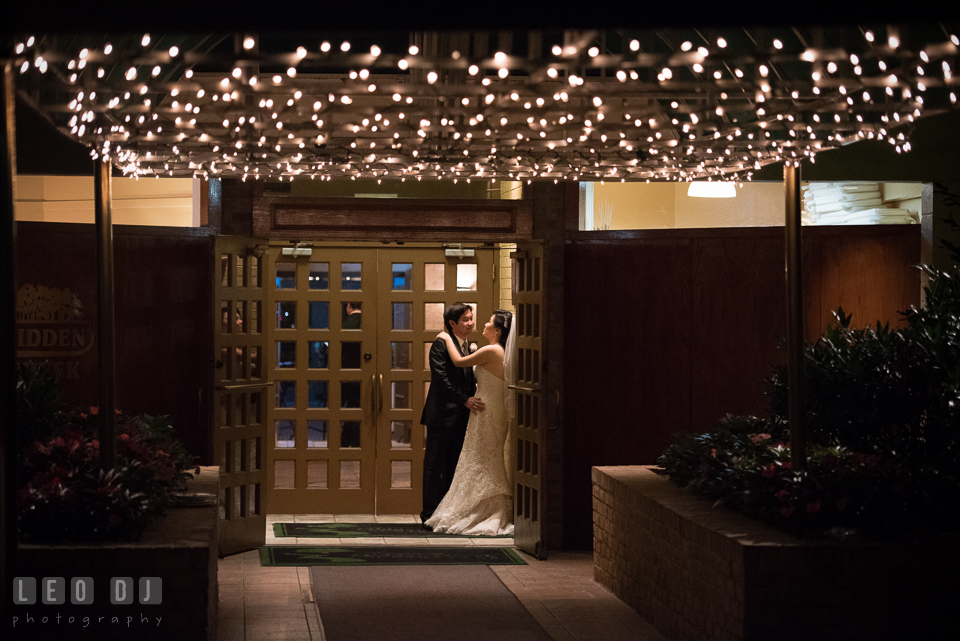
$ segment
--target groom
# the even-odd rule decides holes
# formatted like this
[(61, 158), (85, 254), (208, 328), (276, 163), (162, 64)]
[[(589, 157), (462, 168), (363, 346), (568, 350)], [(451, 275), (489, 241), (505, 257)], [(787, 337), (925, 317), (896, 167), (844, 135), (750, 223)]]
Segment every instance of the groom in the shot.
[[(427, 426), (423, 475), (423, 509), (420, 515), (423, 522), (430, 518), (450, 486), (463, 444), (470, 412), (484, 411), (485, 407), (481, 399), (474, 397), (476, 382), (472, 368), (455, 366), (449, 356), (445, 341), (439, 338), (434, 341), (429, 353), (431, 380), (420, 423)], [(473, 309), (464, 303), (455, 303), (444, 311), (444, 329), (452, 335), (461, 355), (468, 355), (467, 339), (474, 329)]]

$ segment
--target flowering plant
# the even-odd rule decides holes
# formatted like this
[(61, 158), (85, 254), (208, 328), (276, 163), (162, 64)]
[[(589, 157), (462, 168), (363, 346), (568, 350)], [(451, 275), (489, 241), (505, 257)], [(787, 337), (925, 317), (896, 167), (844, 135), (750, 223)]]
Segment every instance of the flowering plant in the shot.
[(921, 532), (960, 531), (960, 354), (960, 270), (942, 271), (924, 267), (930, 282), (925, 288), (925, 307), (904, 312), (905, 326), (852, 329), (850, 316), (838, 309), (834, 326), (805, 351), (807, 464), (804, 474), (792, 469), (786, 421), (788, 382), (782, 369), (771, 378), (770, 419), (727, 416), (714, 431), (700, 435), (680, 434), (658, 460), (673, 481), (701, 495), (802, 536), (900, 537)]
[(87, 412), (56, 413), (59, 424), (52, 434), (24, 443), (19, 452), (19, 480), (17, 498), (20, 539), (32, 542), (113, 540), (136, 538), (150, 519), (164, 510), (170, 492), (184, 489), (184, 484), (196, 466), (165, 416), (128, 416), (118, 411), (116, 425), (117, 466), (109, 470), (101, 470), (98, 433), (97, 408), (92, 406)]

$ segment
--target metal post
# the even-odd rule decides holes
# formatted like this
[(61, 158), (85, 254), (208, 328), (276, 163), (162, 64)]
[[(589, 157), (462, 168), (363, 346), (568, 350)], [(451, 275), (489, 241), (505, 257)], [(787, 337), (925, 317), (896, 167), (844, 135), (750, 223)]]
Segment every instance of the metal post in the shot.
[(15, 105), (12, 61), (4, 61), (0, 81), (0, 524), (0, 614), (5, 627), (12, 618), (12, 589), (18, 540), (16, 501), (18, 454), (17, 450), (16, 399), (15, 255), (16, 229), (14, 214), (14, 179), (16, 172), (15, 137)]
[(805, 399), (803, 307), (802, 266), (802, 244), (800, 167), (799, 162), (793, 163), (787, 161), (784, 166), (785, 200), (786, 219), (785, 224), (786, 285), (787, 295), (787, 318), (789, 406), (788, 415), (791, 450), (791, 468), (798, 472), (804, 472), (806, 465), (806, 442), (804, 426), (806, 412)]
[(114, 280), (111, 169), (109, 156), (105, 155), (95, 162), (95, 212), (98, 283), (98, 303), (99, 385), (100, 451), (101, 469), (111, 470), (116, 464), (115, 368)]

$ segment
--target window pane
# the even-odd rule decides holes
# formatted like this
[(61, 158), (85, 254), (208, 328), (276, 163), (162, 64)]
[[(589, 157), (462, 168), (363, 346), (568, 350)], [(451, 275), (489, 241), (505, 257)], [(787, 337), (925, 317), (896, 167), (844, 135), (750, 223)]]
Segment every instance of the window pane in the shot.
[(361, 289), (361, 263), (341, 263), (342, 280), (341, 285), (341, 290), (357, 290)]
[(308, 329), (329, 329), (329, 302), (325, 301), (309, 301), (309, 312)]
[(393, 279), (392, 288), (395, 291), (412, 291), (412, 264), (406, 263), (392, 263), (392, 275)]
[(411, 359), (412, 343), (408, 342), (391, 342), (392, 351), (391, 360), (391, 369), (411, 369)]
[(235, 285), (238, 287), (246, 287), (245, 275), (244, 262), (244, 257), (237, 255), (236, 258), (235, 281)]
[(275, 422), (276, 447), (281, 448), (291, 448), (295, 447), (295, 422), (291, 420), (279, 420)]
[(276, 265), (276, 283), (277, 289), (296, 289), (296, 263), (292, 262), (278, 262)]
[(309, 289), (316, 290), (329, 290), (329, 263), (324, 262), (322, 263), (310, 263), (309, 268)]
[(328, 405), (328, 381), (313, 380), (308, 382), (308, 407), (313, 408), (326, 408)]
[(392, 305), (392, 330), (412, 330), (412, 303), (408, 302), (394, 302)]
[(221, 301), (221, 334), (228, 334), (236, 330), (234, 324), (230, 322), (230, 301)]
[(327, 477), (328, 471), (328, 461), (307, 461), (307, 489), (327, 489), (328, 485)]
[(296, 381), (278, 381), (276, 383), (276, 407), (281, 408), (296, 408)]
[(360, 461), (340, 461), (340, 489), (360, 489)]
[(457, 291), (477, 291), (477, 264), (457, 264)]
[(275, 461), (275, 488), (284, 489), (294, 489), (295, 485), (295, 461)]
[(411, 472), (412, 470), (411, 461), (391, 461), (391, 489), (406, 489), (411, 488)]
[(260, 312), (261, 308), (261, 301), (253, 301), (249, 308), (249, 316), (247, 320), (248, 327), (248, 331), (252, 333), (261, 333), (261, 316)]
[(230, 254), (221, 254), (221, 286), (226, 287), (230, 286)]
[(296, 341), (277, 341), (278, 351), (278, 358), (277, 362), (279, 368), (296, 368)]
[(296, 303), (291, 301), (286, 301), (282, 302), (278, 302), (276, 311), (277, 317), (277, 329), (295, 329), (296, 307)]
[(429, 263), (425, 265), (425, 282), (424, 287), (425, 291), (443, 291), (445, 288), (445, 282), (444, 278), (445, 270), (445, 264), (441, 263)]
[(432, 342), (424, 343), (424, 371), (429, 371), (430, 369), (429, 355), (433, 344)]
[(359, 369), (361, 366), (361, 342), (344, 342), (341, 342), (341, 369)]
[(260, 378), (260, 354), (259, 347), (255, 346), (249, 347), (250, 377), (253, 378)]
[(362, 317), (361, 302), (343, 302), (341, 306), (342, 322), (342, 329), (361, 329), (362, 321)]
[(411, 393), (412, 385), (410, 381), (393, 381), (391, 384), (391, 403), (393, 409), (409, 409), (411, 406)]
[(443, 323), (444, 303), (424, 303), (424, 313), (425, 331), (439, 331), (443, 329)]
[(341, 421), (341, 428), (340, 445), (341, 449), (346, 448), (360, 448), (360, 421)]
[(411, 449), (411, 421), (391, 421), (391, 449)]
[(251, 404), (250, 409), (250, 424), (259, 424), (263, 422), (262, 413), (262, 400), (266, 393), (258, 392), (250, 395)]
[(308, 367), (313, 369), (320, 368), (328, 368), (328, 351), (329, 343), (326, 341), (308, 341)]
[(254, 254), (249, 257), (249, 269), (248, 286), (254, 288), (258, 288), (261, 286), (260, 277), (260, 258)]
[(328, 448), (328, 425), (326, 420), (307, 420), (308, 433), (307, 448)]
[(238, 301), (235, 320), (236, 326), (236, 331), (243, 333), (249, 324), (244, 322), (247, 316), (248, 305), (248, 301)]
[(341, 408), (360, 408), (361, 386), (361, 381), (341, 381)]

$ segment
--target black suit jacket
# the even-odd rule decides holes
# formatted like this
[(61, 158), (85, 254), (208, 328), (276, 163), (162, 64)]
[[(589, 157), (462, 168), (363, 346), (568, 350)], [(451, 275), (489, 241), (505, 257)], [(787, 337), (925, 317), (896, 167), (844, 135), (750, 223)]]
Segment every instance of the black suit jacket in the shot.
[(466, 426), (470, 411), (463, 405), (476, 391), (476, 381), (472, 368), (456, 367), (449, 356), (445, 342), (442, 338), (437, 338), (430, 349), (429, 358), (431, 373), (431, 383), (421, 417), (421, 424), (441, 427)]

